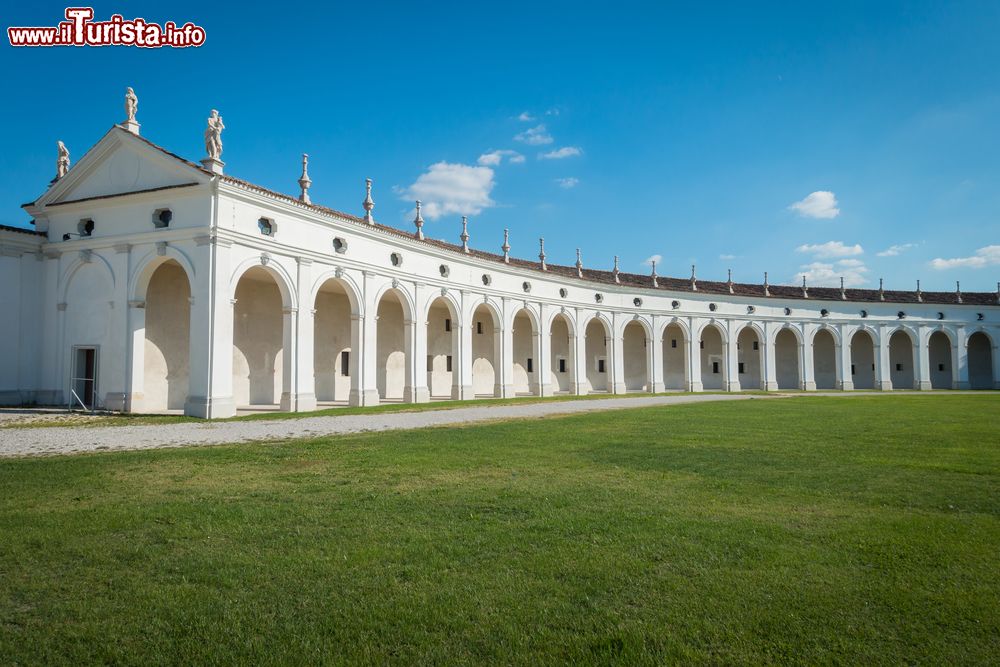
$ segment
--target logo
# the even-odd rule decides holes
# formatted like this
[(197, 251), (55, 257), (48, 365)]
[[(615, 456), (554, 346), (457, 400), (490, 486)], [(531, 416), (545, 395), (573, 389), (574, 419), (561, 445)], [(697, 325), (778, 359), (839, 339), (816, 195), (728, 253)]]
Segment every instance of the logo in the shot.
[(7, 32), (10, 45), (15, 47), (94, 46), (132, 46), (144, 48), (171, 47), (175, 48), (198, 47), (205, 43), (206, 36), (205, 29), (190, 22), (180, 26), (171, 20), (161, 26), (138, 17), (127, 21), (121, 14), (113, 14), (108, 21), (93, 21), (95, 11), (90, 7), (69, 7), (65, 9), (65, 21), (60, 21), (56, 27), (8, 27)]

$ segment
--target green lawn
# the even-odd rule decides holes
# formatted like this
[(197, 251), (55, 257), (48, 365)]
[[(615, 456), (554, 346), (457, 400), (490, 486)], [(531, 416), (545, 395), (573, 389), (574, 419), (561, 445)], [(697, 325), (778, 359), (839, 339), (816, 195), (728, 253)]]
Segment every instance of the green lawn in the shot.
[(284, 663), (509, 664), (572, 663), (991, 663), (1000, 651), (1000, 395), (807, 397), (627, 410), (558, 418), (293, 442), (0, 461), (0, 663), (254, 664)]

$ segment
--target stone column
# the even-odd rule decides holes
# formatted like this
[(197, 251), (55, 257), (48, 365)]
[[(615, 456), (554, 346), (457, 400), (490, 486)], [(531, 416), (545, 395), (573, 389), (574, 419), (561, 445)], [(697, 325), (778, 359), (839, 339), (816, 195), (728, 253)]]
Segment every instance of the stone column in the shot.
[(357, 389), (352, 385), (351, 404), (370, 406), (380, 404), (377, 380), (377, 346), (378, 304), (376, 297), (378, 287), (377, 276), (367, 271), (362, 271), (362, 301), (365, 305), (365, 316), (358, 318), (359, 337), (360, 345), (356, 355), (358, 359), (357, 366), (360, 370)]
[(701, 369), (701, 354), (700, 335), (697, 331), (697, 325), (694, 318), (689, 318), (689, 336), (687, 342), (688, 385), (691, 392), (703, 392), (703, 387)]
[(298, 383), (298, 308), (290, 306), (284, 306), (282, 310), (283, 315), (282, 358), (282, 392), (280, 402), (280, 411), (298, 411), (298, 399), (296, 391)]
[[(127, 315), (126, 365), (127, 381), (125, 410), (134, 413), (140, 413), (145, 410), (144, 395), (145, 339), (145, 300), (132, 300), (128, 302)], [(189, 297), (191, 313), (194, 316), (194, 297)]]
[(311, 411), (316, 409), (314, 357), (315, 317), (315, 302), (311, 299), (312, 279), (312, 261), (305, 258), (297, 258), (297, 269), (296, 286), (298, 307), (295, 324), (296, 339), (294, 348), (295, 370), (292, 388), (292, 403), (295, 411)]
[(612, 394), (626, 394), (626, 387), (624, 373), (624, 318), (616, 312), (612, 314), (610, 341), (607, 339), (605, 347), (609, 365), (609, 370), (611, 381), (608, 388)]
[(475, 305), (471, 301), (471, 296), (465, 291), (461, 291), (461, 308), (462, 314), (458, 332), (459, 340), (459, 358), (453, 361), (453, 382), (457, 383), (453, 390), (454, 398), (461, 400), (469, 400), (474, 398), (473, 375), (473, 360), (472, 333), (474, 326)]
[[(502, 304), (501, 327), (499, 332), (495, 332), (495, 344), (497, 335), (500, 335), (500, 365), (501, 371), (498, 375), (499, 391), (495, 391), (495, 395), (505, 398), (516, 396), (513, 384), (513, 373), (514, 357), (513, 348), (514, 322), (515, 314), (509, 297), (502, 297)], [(529, 376), (529, 389), (531, 385), (531, 380)]]
[(663, 338), (662, 334), (658, 334), (656, 315), (652, 316), (650, 325), (653, 333), (651, 338), (647, 338), (647, 361), (651, 385), (649, 389), (651, 393), (661, 393), (665, 391), (665, 386), (663, 368)]
[(802, 343), (800, 344), (799, 367), (800, 388), (804, 391), (816, 391), (815, 370), (813, 362), (813, 344), (811, 336), (816, 331), (807, 331), (803, 327), (802, 336)]
[(763, 346), (762, 383), (762, 388), (766, 391), (774, 391), (778, 389), (776, 370), (776, 359), (775, 344), (778, 331), (773, 331), (774, 328), (772, 323), (765, 323), (765, 339), (759, 343)]
[(932, 387), (930, 376), (929, 342), (930, 332), (926, 326), (920, 325), (917, 330), (917, 340), (914, 344), (913, 356), (915, 363), (914, 376), (915, 388), (919, 390), (930, 390)]
[(577, 395), (584, 395), (590, 392), (586, 389), (587, 383), (587, 377), (586, 372), (589, 361), (587, 357), (586, 346), (586, 331), (581, 322), (580, 317), (580, 312), (577, 308), (574, 313), (576, 325), (576, 331), (571, 342), (573, 351), (573, 377), (572, 381), (573, 393)]
[(953, 389), (958, 390), (967, 390), (971, 387), (969, 375), (968, 358), (968, 338), (964, 326), (958, 325), (955, 330), (955, 342), (952, 347)]
[(430, 401), (430, 394), (428, 384), (428, 374), (426, 370), (426, 363), (428, 352), (428, 310), (429, 304), (433, 299), (431, 295), (433, 290), (423, 283), (416, 283), (414, 293), (414, 304), (415, 312), (413, 316), (414, 320), (413, 357), (413, 397), (415, 403), (425, 403)]
[(889, 340), (886, 334), (886, 326), (880, 325), (878, 329), (878, 342), (875, 355), (876, 376), (875, 377), (875, 389), (882, 391), (889, 391), (893, 390), (891, 378), (891, 361), (889, 351)]
[[(429, 401), (429, 393), (426, 386), (426, 373), (421, 366), (418, 370), (415, 352), (418, 332), (421, 328), (411, 314), (411, 317), (404, 320), (404, 350), (405, 360), (403, 401), (409, 403), (425, 402)], [(423, 326), (424, 335), (426, 335), (426, 322)], [(419, 376), (423, 376), (423, 380), (418, 380)], [(422, 391), (417, 387), (422, 384)]]
[[(131, 246), (127, 244), (115, 244), (114, 270), (116, 281), (110, 315), (112, 320), (110, 329), (112, 349), (124, 350), (124, 356), (116, 360), (112, 367), (116, 372), (111, 373), (105, 386), (106, 391), (103, 401), (106, 408), (116, 411), (136, 411), (132, 406), (131, 385), (133, 368), (130, 363), (130, 356), (134, 350), (134, 342), (129, 325), (129, 297), (128, 292), (131, 273)], [(144, 330), (140, 347), (144, 351), (145, 342)]]
[(196, 281), (191, 287), (193, 301), (191, 314), (189, 359), (190, 363), (190, 391), (185, 407), (185, 414), (206, 418), (221, 418), (233, 416), (236, 412), (232, 389), (234, 296), (230, 293), (231, 263), (231, 242), (213, 235), (197, 237), (192, 259), (196, 269)]
[(840, 331), (840, 345), (836, 348), (837, 368), (837, 388), (846, 391), (850, 391), (854, 389), (853, 377), (851, 373), (851, 337), (849, 334), (849, 329), (845, 326), (841, 324)]
[(740, 391), (740, 387), (738, 371), (738, 337), (741, 327), (731, 322), (726, 322), (727, 336), (724, 346), (725, 390), (731, 392)]

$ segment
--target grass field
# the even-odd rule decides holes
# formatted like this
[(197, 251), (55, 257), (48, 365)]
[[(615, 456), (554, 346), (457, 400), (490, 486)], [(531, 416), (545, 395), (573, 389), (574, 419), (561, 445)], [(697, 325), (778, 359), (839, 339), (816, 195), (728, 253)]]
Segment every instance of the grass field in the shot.
[(628, 410), (560, 418), (280, 443), (0, 461), (0, 662), (247, 664), (364, 662), (405, 664), (452, 663), (990, 663), (1000, 652), (1000, 397), (963, 395), (780, 399)]

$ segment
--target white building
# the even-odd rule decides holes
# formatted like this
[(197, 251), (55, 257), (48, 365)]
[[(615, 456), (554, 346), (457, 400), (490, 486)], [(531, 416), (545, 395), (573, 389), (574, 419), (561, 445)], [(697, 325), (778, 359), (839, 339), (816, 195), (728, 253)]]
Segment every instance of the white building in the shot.
[(115, 127), (25, 209), (34, 219), (35, 231), (0, 227), (0, 264), (3, 354), (0, 358), (0, 401), (6, 404), (66, 404), (77, 399), (112, 409), (139, 412), (174, 410), (209, 418), (234, 415), (238, 407), (258, 405), (305, 412), (323, 404), (375, 405), (379, 402), (568, 393), (691, 390), (1000, 388), (1000, 293), (913, 292), (757, 285), (668, 278), (554, 265), (509, 257), (506, 240), (499, 255), (449, 244), (373, 222), (368, 197), (363, 218), (308, 203), (308, 176), (303, 173), (300, 198), (282, 195), (224, 174), (218, 158), (191, 163), (140, 137), (133, 104), (129, 120)]

